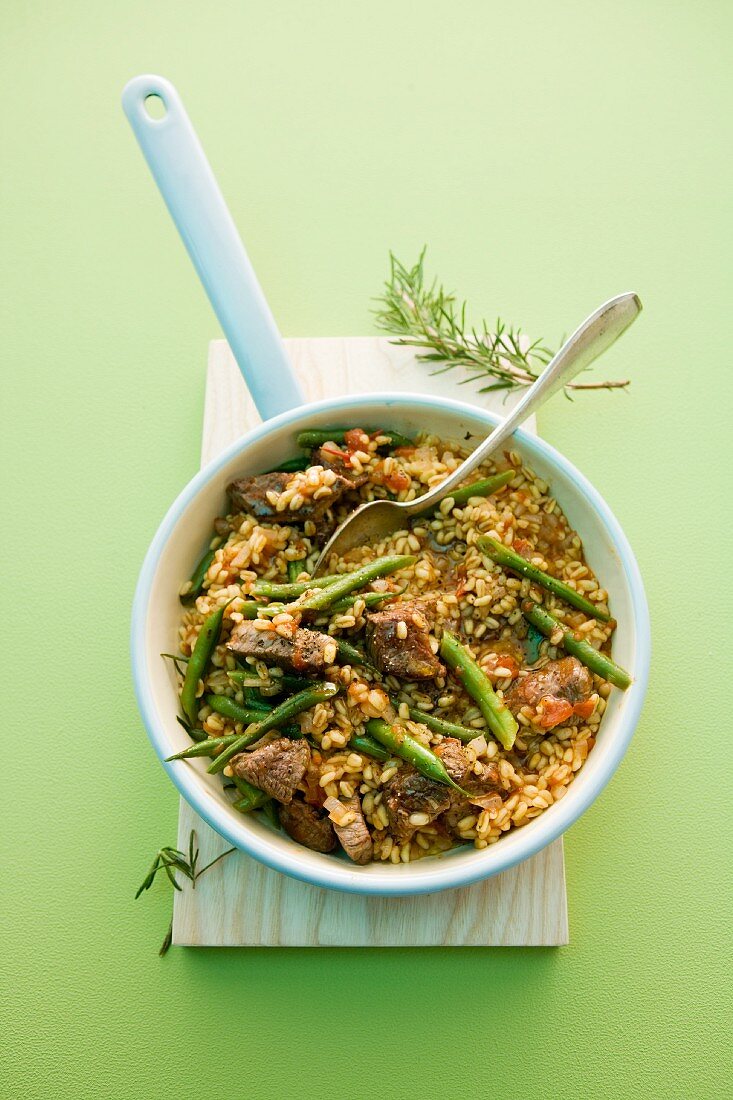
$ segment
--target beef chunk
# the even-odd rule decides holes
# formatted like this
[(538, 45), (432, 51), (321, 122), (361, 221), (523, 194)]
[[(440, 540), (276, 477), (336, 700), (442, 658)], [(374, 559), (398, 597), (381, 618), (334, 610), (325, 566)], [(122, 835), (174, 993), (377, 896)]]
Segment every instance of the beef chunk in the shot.
[(355, 813), (355, 820), (349, 824), (342, 826), (334, 823), (335, 833), (342, 847), (351, 860), (358, 864), (368, 864), (372, 858), (373, 848), (372, 839), (365, 821), (359, 796), (355, 793), (352, 798), (342, 803), (348, 811)]
[(579, 716), (585, 718), (592, 712), (592, 704), (587, 704), (593, 689), (592, 675), (579, 660), (571, 655), (558, 660), (551, 661), (514, 682), (505, 695), (505, 702), (514, 713), (526, 706), (538, 711), (537, 724), (546, 729), (565, 724)]
[(445, 737), (441, 743), (434, 748), (434, 752), (442, 761), (451, 779), (459, 785), (463, 787), (463, 782), (470, 769), (469, 760), (461, 743), (457, 738)]
[[(443, 672), (444, 668), (432, 651), (430, 644), (429, 625), (421, 609), (415, 604), (401, 603), (368, 616), (367, 631), (367, 645), (371, 658), (381, 672), (408, 681), (432, 679)], [(405, 623), (408, 635), (402, 639), (398, 633), (399, 623)]]
[[(478, 814), (482, 808), (480, 804), (486, 795), (499, 794), (502, 790), (498, 767), (494, 764), (483, 763), (480, 774), (476, 774), (469, 765), (468, 758), (460, 742), (453, 738), (446, 738), (433, 750), (441, 758), (451, 778), (469, 793), (469, 798), (454, 790), (450, 790), (450, 806), (441, 817), (441, 821), (445, 826), (451, 836), (458, 837), (457, 825), (462, 819), (471, 814)], [(478, 801), (478, 805), (474, 802), (473, 797)]]
[(399, 770), (383, 790), (391, 830), (401, 845), (411, 838), (417, 827), (408, 822), (412, 813), (425, 813), (431, 821), (450, 806), (450, 789), (445, 785), (423, 776), (412, 767), (408, 766)]
[(292, 638), (283, 637), (274, 630), (261, 631), (256, 629), (255, 622), (244, 620), (234, 627), (226, 648), (237, 657), (254, 657), (267, 663), (301, 675), (317, 675), (322, 673), (325, 667), (325, 656), (326, 647), (334, 642), (327, 635), (303, 628), (296, 629)]
[(333, 484), (331, 493), (317, 500), (305, 499), (301, 506), (295, 509), (288, 508), (278, 512), (266, 494), (271, 491), (281, 494), (295, 475), (287, 472), (274, 472), (235, 480), (226, 488), (234, 511), (246, 512), (258, 518), (277, 519), (278, 522), (296, 524), (311, 520), (318, 521), (329, 507), (352, 485), (346, 478), (340, 478)]
[(304, 776), (310, 759), (310, 750), (308, 744), (304, 739), (292, 740), (288, 738), (280, 738), (260, 748), (234, 756), (231, 762), (231, 767), (234, 774), (252, 784), (283, 804), (287, 804), (292, 801), (294, 793)]
[(290, 803), (280, 808), (280, 822), (287, 833), (297, 842), (315, 851), (326, 853), (330, 852), (336, 847), (337, 841), (331, 821), (312, 806), (294, 798)]
[(312, 452), (311, 465), (319, 465), (334, 471), (349, 484), (349, 488), (357, 488), (366, 483), (369, 476), (367, 472), (358, 473), (350, 464), (348, 458), (348, 453), (335, 444), (327, 444), (316, 449)]

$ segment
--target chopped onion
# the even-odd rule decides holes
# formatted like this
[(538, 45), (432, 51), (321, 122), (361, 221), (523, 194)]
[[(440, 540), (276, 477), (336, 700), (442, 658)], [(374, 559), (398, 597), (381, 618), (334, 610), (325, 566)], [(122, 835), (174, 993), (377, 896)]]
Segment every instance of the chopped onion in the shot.
[(325, 799), (323, 804), (328, 813), (330, 820), (336, 824), (341, 824), (348, 811), (338, 799), (329, 796)]
[(502, 804), (502, 800), (501, 796), (494, 792), (480, 795), (469, 796), (469, 802), (474, 805), (478, 806), (483, 809), (499, 809)]

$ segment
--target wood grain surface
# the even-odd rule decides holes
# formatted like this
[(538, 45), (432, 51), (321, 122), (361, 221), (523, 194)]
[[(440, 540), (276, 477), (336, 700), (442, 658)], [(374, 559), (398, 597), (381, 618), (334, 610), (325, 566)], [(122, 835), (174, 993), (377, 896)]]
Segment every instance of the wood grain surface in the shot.
[[(343, 894), (304, 884), (267, 868), (243, 853), (233, 853), (203, 876), (194, 891), (188, 882), (174, 897), (173, 943), (180, 945), (201, 946), (497, 946), (563, 945), (569, 942), (562, 839), (558, 840), (529, 860), (500, 875), (470, 887), (422, 897), (386, 899)], [(431, 376), (423, 364), (417, 364), (410, 350), (393, 346), (384, 338), (306, 338), (285, 340), (289, 353), (310, 401), (334, 394), (370, 390), (413, 391), (468, 398), (451, 373)], [(210, 343), (201, 458), (202, 465), (260, 420), (225, 340)], [(181, 799), (178, 844), (185, 851), (191, 829), (195, 828), (201, 851), (201, 867), (228, 845)]]

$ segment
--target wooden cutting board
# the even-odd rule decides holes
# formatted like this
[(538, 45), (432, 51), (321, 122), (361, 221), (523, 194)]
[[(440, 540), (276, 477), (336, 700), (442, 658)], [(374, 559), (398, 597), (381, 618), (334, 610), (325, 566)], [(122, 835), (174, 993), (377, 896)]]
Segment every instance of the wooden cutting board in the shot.
[[(562, 839), (558, 839), (533, 858), (500, 875), (470, 887), (420, 897), (388, 899), (344, 894), (304, 884), (267, 868), (243, 853), (232, 853), (203, 876), (193, 891), (188, 882), (174, 896), (173, 944), (193, 946), (470, 946), (563, 945), (569, 942)], [(424, 364), (418, 364), (409, 349), (395, 347), (383, 338), (305, 338), (285, 340), (294, 366), (310, 401), (341, 393), (372, 391), (419, 391), (468, 400), (471, 392), (457, 387), (458, 376), (452, 372), (431, 376)], [(226, 342), (218, 339), (210, 344), (201, 459), (203, 465), (260, 420)], [(181, 799), (177, 846), (186, 851), (191, 828), (195, 829), (200, 847), (200, 867), (229, 846)], [(482, 404), (490, 407), (490, 395), (482, 395)]]

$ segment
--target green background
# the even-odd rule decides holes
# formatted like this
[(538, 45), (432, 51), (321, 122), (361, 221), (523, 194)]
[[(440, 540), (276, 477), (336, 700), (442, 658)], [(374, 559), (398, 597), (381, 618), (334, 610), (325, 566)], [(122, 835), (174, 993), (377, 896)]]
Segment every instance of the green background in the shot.
[[(282, 1097), (519, 1095), (529, 1097), (721, 1097), (730, 1089), (730, 671), (730, 419), (730, 111), (730, 5), (722, 2), (486, 2), (254, 3), (241, 2), (9, 3), (2, 10), (3, 506), (5, 760), (2, 772), (2, 1095), (10, 1097)], [(166, 506), (197, 468), (207, 340), (219, 331), (119, 107), (120, 90), (130, 75), (158, 70), (178, 83), (285, 335), (361, 334), (373, 331), (368, 305), (385, 274), (388, 248), (410, 261), (427, 241), (429, 266), (490, 318), (497, 314), (554, 343), (605, 297), (631, 287), (641, 294), (646, 313), (597, 371), (633, 377), (631, 392), (556, 399), (541, 418), (542, 432), (592, 478), (626, 528), (647, 582), (655, 645), (650, 693), (634, 742), (613, 784), (566, 838), (572, 946), (559, 950), (175, 950), (156, 957), (172, 901), (164, 883), (134, 904), (133, 893), (156, 847), (176, 840), (177, 797), (151, 754), (133, 701), (127, 651), (130, 601), (141, 557)]]

